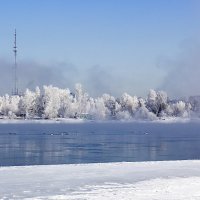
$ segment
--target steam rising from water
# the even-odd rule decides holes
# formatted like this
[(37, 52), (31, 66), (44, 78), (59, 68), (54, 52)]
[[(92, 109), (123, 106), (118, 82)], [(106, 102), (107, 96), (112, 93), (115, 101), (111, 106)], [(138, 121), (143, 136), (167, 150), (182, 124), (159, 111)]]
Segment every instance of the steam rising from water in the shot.
[(163, 82), (163, 85), (160, 87), (164, 90), (171, 96), (177, 97), (184, 97), (192, 95), (200, 95), (200, 43), (197, 41), (186, 40), (188, 41), (184, 41), (181, 45), (181, 53), (175, 58), (167, 59), (163, 59), (159, 66), (167, 70), (167, 75)]
[[(60, 87), (71, 87), (79, 80), (77, 80), (79, 75), (77, 70), (76, 67), (71, 64), (61, 63), (57, 63), (49, 65), (44, 65), (31, 61), (27, 62), (19, 62), (18, 67), (18, 86), (23, 92), (25, 88), (27, 88), (34, 89), (37, 85), (41, 87), (41, 86), (46, 84), (47, 85), (51, 84)], [(0, 86), (0, 94), (11, 93), (13, 85), (12, 75), (13, 63), (9, 62), (8, 61), (4, 59), (0, 59), (0, 69), (1, 73)]]
[[(117, 69), (112, 69), (100, 66), (94, 66), (87, 69), (83, 69), (72, 64), (68, 63), (52, 63), (44, 65), (33, 61), (20, 61), (18, 69), (19, 79), (19, 88), (24, 92), (25, 88), (33, 89), (37, 86), (41, 87), (44, 85), (53, 85), (62, 88), (73, 88), (76, 82), (83, 84), (87, 92), (92, 96), (99, 96), (104, 93), (108, 93), (115, 96), (120, 96), (122, 93), (127, 92), (135, 95), (133, 86), (137, 85), (138, 88), (142, 88), (142, 85), (137, 83), (137, 81), (130, 74), (134, 72), (124, 71), (117, 71)], [(165, 91), (172, 97), (186, 97), (192, 95), (200, 95), (200, 42), (188, 40), (181, 43), (181, 53), (173, 58), (163, 58), (159, 60), (158, 66), (167, 72), (162, 84), (157, 86), (157, 88)], [(4, 95), (6, 93), (11, 93), (13, 85), (12, 78), (12, 74), (13, 62), (2, 58), (0, 58), (0, 70), (1, 74), (0, 83), (0, 95)], [(145, 79), (147, 84), (147, 78), (148, 70), (144, 76), (141, 75), (141, 79)], [(151, 89), (147, 86), (146, 88)]]
[[(99, 66), (94, 66), (83, 71), (72, 64), (66, 63), (56, 63), (45, 65), (32, 61), (19, 61), (18, 64), (18, 86), (21, 91), (23, 91), (27, 88), (33, 90), (37, 86), (41, 87), (44, 85), (53, 85), (62, 88), (73, 88), (76, 82), (81, 82), (91, 95), (97, 96), (103, 93), (112, 93), (116, 88), (112, 87), (114, 78), (108, 71)], [(6, 60), (1, 58), (0, 61), (0, 69), (1, 73), (0, 86), (0, 95), (4, 95), (6, 93), (11, 93), (13, 86), (12, 74), (14, 65), (10, 62)]]

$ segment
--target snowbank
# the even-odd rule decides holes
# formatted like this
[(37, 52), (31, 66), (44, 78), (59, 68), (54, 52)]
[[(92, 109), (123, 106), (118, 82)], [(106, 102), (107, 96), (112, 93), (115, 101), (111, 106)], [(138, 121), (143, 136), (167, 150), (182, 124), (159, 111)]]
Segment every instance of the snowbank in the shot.
[(85, 199), (92, 200), (100, 200), (132, 199), (136, 200), (167, 199), (178, 199), (182, 200), (187, 199), (191, 199), (195, 200), (200, 199), (200, 192), (199, 188), (200, 182), (200, 161), (191, 161), (173, 161), (151, 162), (129, 163), (116, 163), (92, 164), (45, 166), (8, 167), (4, 167), (0, 168), (0, 199), (54, 199), (81, 200)]

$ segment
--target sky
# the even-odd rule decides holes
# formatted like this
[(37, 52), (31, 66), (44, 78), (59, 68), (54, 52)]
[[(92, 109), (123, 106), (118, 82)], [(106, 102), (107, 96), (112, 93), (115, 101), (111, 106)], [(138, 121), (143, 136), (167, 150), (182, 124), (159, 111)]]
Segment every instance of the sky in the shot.
[(81, 83), (86, 91), (92, 96), (99, 96), (106, 92), (117, 97), (126, 92), (132, 95), (145, 97), (148, 93), (149, 89), (164, 90), (172, 97), (181, 97), (193, 95), (200, 95), (199, 79), (200, 71), (200, 1), (194, 0), (95, 0), (0, 0), (0, 94), (11, 93), (13, 87), (12, 76), (14, 61), (13, 47), (14, 41), (14, 30), (17, 29), (17, 42), (18, 52), (17, 56), (18, 70), (18, 87), (23, 92), (27, 87), (32, 89), (38, 86), (51, 84), (63, 88), (69, 88), (73, 90), (75, 82)]

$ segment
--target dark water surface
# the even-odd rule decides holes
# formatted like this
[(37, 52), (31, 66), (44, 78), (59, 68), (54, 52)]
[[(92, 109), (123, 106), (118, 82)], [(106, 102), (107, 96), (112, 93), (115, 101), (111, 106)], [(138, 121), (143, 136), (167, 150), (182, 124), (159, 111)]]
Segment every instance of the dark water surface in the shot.
[(62, 123), (54, 124), (0, 124), (0, 166), (32, 165), (49, 164), (89, 163), (100, 162), (140, 161), (172, 160), (193, 159), (200, 159), (200, 123), (173, 123), (169, 124), (165, 123), (91, 123), (67, 124)]

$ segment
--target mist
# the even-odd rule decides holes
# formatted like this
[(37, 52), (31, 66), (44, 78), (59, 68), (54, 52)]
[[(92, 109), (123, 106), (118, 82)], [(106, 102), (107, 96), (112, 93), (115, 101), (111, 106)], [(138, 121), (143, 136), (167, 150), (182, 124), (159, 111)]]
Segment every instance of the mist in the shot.
[[(122, 93), (127, 92), (131, 94), (135, 94), (133, 85), (136, 85), (134, 79), (131, 75), (131, 73), (127, 73), (124, 69), (122, 70), (118, 68), (113, 68), (105, 66), (96, 65), (86, 68), (69, 63), (64, 62), (59, 64), (58, 62), (42, 64), (32, 60), (19, 60), (18, 63), (18, 67), (17, 71), (18, 77), (18, 85), (19, 91), (23, 93), (27, 87), (33, 91), (38, 85), (41, 89), (43, 85), (52, 85), (61, 88), (69, 88), (73, 91), (74, 87), (76, 83), (81, 83), (86, 91), (92, 96), (96, 97), (100, 96), (104, 93), (108, 93), (114, 96), (121, 96)], [(11, 94), (14, 85), (13, 80), (13, 71), (14, 63), (8, 60), (9, 59), (0, 58), (0, 69), (1, 73), (0, 86), (0, 95)]]
[[(37, 63), (38, 62), (30, 61), (19, 61), (18, 64), (17, 72), (18, 76), (18, 87), (20, 92), (24, 92), (26, 88), (33, 89), (37, 86), (41, 87), (44, 85), (52, 85), (63, 88), (69, 87), (73, 87), (76, 82), (78, 81), (79, 73), (75, 66), (72, 65), (74, 64), (60, 63), (55, 63), (46, 65)], [(13, 70), (14, 64), (5, 59), (0, 58), (0, 69), (1, 73), (0, 86), (0, 94), (2, 95), (7, 94), (5, 93), (11, 94), (13, 86)]]
[[(19, 91), (23, 93), (27, 87), (33, 91), (38, 85), (41, 89), (43, 85), (52, 85), (61, 88), (69, 88), (73, 90), (76, 83), (81, 83), (89, 94), (96, 97), (101, 95), (104, 93), (109, 93), (115, 95), (119, 95), (121, 91), (117, 85), (118, 80), (109, 71), (98, 65), (83, 69), (74, 65), (70, 63), (57, 63), (41, 64), (37, 62), (28, 60), (30, 61), (18, 61), (17, 73), (18, 75), (18, 85)], [(14, 64), (6, 59), (0, 58), (0, 69), (1, 73), (0, 86), (0, 95), (3, 95), (7, 93), (10, 94), (12, 93), (13, 85), (14, 85), (13, 78), (13, 70)]]
[[(138, 91), (142, 91), (146, 93), (149, 89), (148, 76), (144, 74), (137, 78), (137, 72), (134, 72), (134, 69), (128, 69), (131, 71), (128, 71), (124, 68), (95, 65), (88, 68), (74, 65), (73, 63), (61, 62), (48, 63), (44, 64), (31, 60), (25, 61), (18, 61), (18, 86), (21, 92), (24, 92), (26, 88), (33, 89), (37, 86), (41, 87), (44, 85), (52, 85), (61, 88), (69, 88), (73, 91), (75, 83), (81, 83), (86, 91), (92, 96), (96, 97), (100, 96), (104, 93), (108, 93), (114, 96), (119, 97), (122, 93), (126, 92), (132, 95), (138, 95)], [(163, 90), (167, 92), (169, 96), (174, 98), (187, 97), (194, 95), (200, 95), (200, 86), (199, 88), (200, 80), (199, 76), (200, 74), (200, 41), (189, 39), (182, 42), (180, 45), (179, 53), (170, 57), (163, 57), (158, 60), (157, 65), (160, 71), (162, 69), (165, 73), (162, 83), (157, 85), (154, 89)], [(11, 94), (13, 86), (13, 81), (12, 77), (13, 69), (13, 61), (4, 58), (0, 58), (0, 69), (1, 73), (0, 86), (0, 95), (4, 95), (6, 93)], [(149, 74), (147, 70), (145, 74)]]
[(166, 75), (160, 88), (159, 89), (165, 90), (170, 96), (175, 97), (188, 97), (194, 95), (200, 95), (200, 45), (199, 41), (191, 40), (193, 39), (189, 39), (184, 41), (183, 41), (180, 46), (180, 53), (170, 58), (163, 58), (159, 60), (158, 67), (160, 67), (166, 71)]

